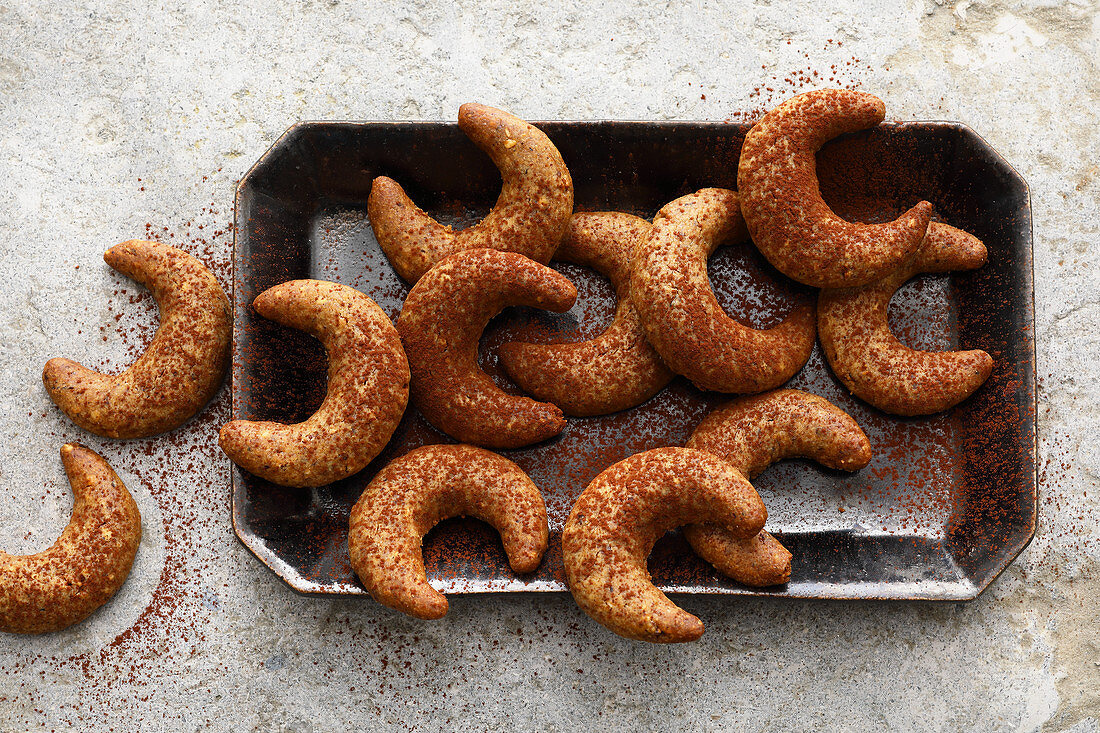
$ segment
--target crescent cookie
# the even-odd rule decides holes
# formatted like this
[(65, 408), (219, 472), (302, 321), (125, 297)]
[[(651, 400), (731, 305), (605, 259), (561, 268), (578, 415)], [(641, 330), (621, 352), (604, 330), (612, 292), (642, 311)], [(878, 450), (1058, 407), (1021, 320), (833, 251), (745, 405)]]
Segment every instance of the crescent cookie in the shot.
[(109, 249), (104, 255), (107, 265), (149, 288), (160, 309), (160, 325), (148, 348), (128, 369), (118, 375), (105, 375), (63, 357), (47, 361), (41, 378), (52, 401), (80, 427), (106, 438), (141, 438), (172, 430), (194, 416), (217, 392), (228, 366), (232, 316), (227, 298), (217, 280), (198, 259), (172, 246), (150, 241), (130, 240)]
[[(694, 431), (687, 442), (687, 447), (712, 453), (725, 460), (751, 480), (771, 463), (788, 458), (806, 457), (833, 469), (855, 471), (867, 465), (872, 457), (869, 440), (857, 423), (847, 414), (823, 398), (799, 390), (785, 389), (737, 399), (710, 413)], [(716, 524), (694, 524), (684, 528), (684, 536), (695, 551), (724, 574), (746, 585), (767, 586), (788, 582), (791, 569), (791, 554), (765, 530), (747, 541)]]
[(535, 571), (548, 545), (548, 521), (543, 498), (538, 488), (516, 464), (498, 455), (470, 445), (433, 445), (419, 448), (390, 463), (375, 476), (353, 508), (350, 516), (349, 549), (352, 567), (372, 597), (380, 603), (420, 619), (442, 618), (448, 610), (447, 598), (428, 583), (421, 550), (422, 537), (441, 520), (465, 515), (486, 521), (499, 531), (510, 566), (517, 574)]
[(528, 393), (557, 405), (567, 414), (577, 416), (603, 415), (637, 406), (659, 392), (674, 376), (648, 341), (630, 296), (630, 263), (634, 246), (650, 232), (651, 224), (624, 212), (575, 213), (554, 259), (590, 267), (607, 276), (616, 290), (617, 304), (612, 324), (597, 338), (580, 342), (552, 344), (506, 343), (499, 350), (500, 359), (509, 376)]
[(797, 95), (766, 114), (747, 134), (741, 152), (738, 169), (738, 188), (741, 198), (741, 208), (754, 243), (774, 267), (795, 280), (814, 287), (848, 287), (866, 284), (893, 272), (918, 248), (929, 223), (933, 206), (923, 200), (892, 222), (881, 224), (850, 223), (836, 215), (822, 199), (817, 178), (815, 153), (831, 138), (879, 124), (885, 117), (885, 104), (873, 95), (849, 90), (818, 90)]
[(932, 352), (911, 349), (903, 345), (890, 331), (887, 318), (889, 302), (899, 287), (915, 275), (978, 268), (986, 262), (987, 252), (982, 242), (966, 232), (944, 224), (932, 223), (921, 249), (900, 269), (877, 282), (858, 288), (820, 291), (818, 323), (823, 350), (836, 376), (853, 394), (885, 412), (903, 416), (926, 415), (948, 409), (967, 398), (985, 382), (992, 370), (992, 358), (983, 350)]
[(686, 448), (660, 448), (636, 454), (605, 469), (586, 488), (573, 507), (562, 533), (563, 560), (570, 589), (579, 606), (592, 618), (621, 636), (642, 641), (669, 643), (696, 640), (704, 631), (700, 620), (677, 606), (652, 583), (645, 563), (656, 541), (670, 529), (687, 524), (711, 521), (729, 529), (736, 537), (749, 538), (758, 535), (768, 516), (760, 497), (739, 470), (712, 454)]
[(129, 575), (141, 538), (141, 518), (135, 502), (117, 475), (102, 457), (80, 444), (65, 444), (61, 450), (61, 456), (74, 496), (71, 520), (50, 549), (31, 555), (10, 555), (0, 551), (0, 631), (31, 634), (58, 631), (85, 619), (114, 595)]
[(555, 405), (505, 393), (479, 368), (477, 358), (478, 341), (487, 323), (507, 305), (520, 305), (562, 312), (569, 309), (578, 295), (570, 281), (555, 271), (518, 254), (478, 248), (452, 255), (435, 266), (411, 288), (396, 324), (409, 357), (414, 402), (429, 423), (460, 441), (495, 448), (517, 448), (542, 441), (559, 434), (566, 424), (562, 411)]
[(317, 337), (325, 347), (329, 360), (327, 393), (319, 409), (305, 421), (290, 425), (267, 421), (233, 420), (222, 427), (218, 441), (222, 449), (239, 467), (276, 484), (294, 487), (316, 487), (335, 482), (360, 471), (383, 449), (401, 419), (408, 401), (410, 372), (398, 333), (385, 313), (369, 297), (345, 285), (317, 280), (298, 280), (282, 283), (259, 294), (252, 306), (263, 317)]
[(448, 255), (467, 249), (489, 248), (520, 253), (544, 264), (549, 262), (567, 225), (573, 209), (573, 184), (568, 170), (559, 152), (546, 135), (530, 124), (508, 113), (484, 105), (468, 103), (459, 108), (458, 126), (499, 168), (503, 181), (502, 190), (492, 211), (479, 224), (457, 232), (437, 222), (414, 204), (395, 181), (385, 176), (375, 177), (368, 201), (368, 215), (379, 244), (399, 274), (408, 282), (415, 282), (434, 264)]
[(789, 380), (808, 360), (815, 340), (813, 305), (798, 306), (781, 324), (766, 330), (755, 330), (727, 316), (715, 297), (707, 273), (707, 258), (723, 243), (745, 240), (746, 234), (736, 192), (711, 187), (672, 201), (658, 212), (649, 235), (635, 248), (632, 259), (631, 296), (649, 340), (668, 367), (690, 379), (698, 388), (723, 392), (755, 393), (774, 388)]

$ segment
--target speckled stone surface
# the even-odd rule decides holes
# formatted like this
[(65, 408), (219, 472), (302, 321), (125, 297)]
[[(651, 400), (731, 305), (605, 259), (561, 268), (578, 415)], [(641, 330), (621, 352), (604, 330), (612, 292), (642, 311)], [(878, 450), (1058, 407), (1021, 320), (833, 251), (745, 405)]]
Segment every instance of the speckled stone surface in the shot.
[[(102, 452), (129, 487), (143, 515), (144, 537), (132, 575), (116, 599), (76, 628), (43, 637), (0, 636), (0, 728), (97, 731), (412, 729), (603, 729), (1100, 731), (1100, 458), (1091, 438), (1099, 427), (1100, 268), (1096, 266), (1100, 221), (1100, 13), (1088, 0), (1003, 2), (674, 3), (609, 0), (587, 14), (563, 4), (373, 2), (236, 3), (222, 11), (198, 2), (170, 12), (148, 3), (17, 2), (0, 4), (0, 548), (13, 553), (48, 547), (66, 522), (72, 501), (56, 451), (75, 438)], [(959, 120), (977, 130), (1029, 180), (1034, 210), (1040, 437), (1041, 525), (1032, 546), (977, 600), (967, 604), (831, 603), (686, 597), (678, 600), (708, 625), (702, 640), (689, 646), (647, 646), (614, 637), (581, 613), (568, 595), (457, 597), (441, 622), (416, 622), (365, 600), (317, 600), (296, 596), (236, 542), (228, 518), (229, 464), (216, 448), (216, 428), (229, 418), (226, 389), (201, 417), (166, 438), (111, 443), (82, 432), (53, 407), (39, 382), (42, 365), (52, 356), (70, 356), (91, 366), (123, 368), (152, 336), (156, 310), (146, 293), (102, 264), (102, 251), (122, 240), (157, 236), (205, 258), (227, 285), (234, 183), (285, 128), (301, 119), (453, 119), (465, 100), (497, 105), (528, 119), (748, 119), (796, 91), (838, 83), (881, 95), (890, 118)]]

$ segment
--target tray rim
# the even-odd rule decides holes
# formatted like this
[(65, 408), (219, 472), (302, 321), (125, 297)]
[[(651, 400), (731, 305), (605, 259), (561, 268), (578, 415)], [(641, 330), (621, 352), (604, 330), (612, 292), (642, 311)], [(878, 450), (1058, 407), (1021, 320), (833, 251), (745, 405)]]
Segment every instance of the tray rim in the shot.
[[(1039, 415), (1038, 404), (1036, 343), (1033, 337), (1029, 342), (1031, 395), (1026, 405), (1032, 410), (1034, 426), (1028, 444), (1033, 461), (1022, 477), (1029, 486), (1031, 513), (1025, 536), (1007, 548), (983, 583), (969, 583), (967, 592), (930, 598), (913, 595), (872, 594), (862, 595), (793, 594), (786, 591), (744, 587), (725, 589), (668, 590), (674, 595), (774, 598), (792, 601), (960, 603), (975, 600), (985, 592), (1029, 546), (1037, 533), (1039, 515), (1038, 456)], [(433, 128), (442, 126), (457, 127), (455, 120), (311, 120), (295, 121), (279, 135), (241, 176), (234, 189), (234, 222), (231, 252), (231, 300), (236, 308), (238, 239), (247, 222), (242, 222), (241, 199), (247, 181), (290, 138), (305, 129), (332, 127), (366, 128), (391, 126)], [(1030, 186), (1020, 172), (981, 135), (966, 123), (947, 120), (885, 120), (875, 128), (935, 127), (955, 130), (973, 139), (981, 149), (1011, 173), (1022, 188), (1022, 212), (1027, 216), (1025, 262), (1021, 263), (1029, 292), (1025, 301), (1028, 311), (1026, 321), (1034, 334), (1035, 318), (1034, 254), (1034, 226)], [(284, 568), (287, 564), (268, 550), (259, 540), (242, 531), (237, 510), (236, 493), (238, 489), (237, 468), (230, 462), (229, 508), (234, 533), (241, 544), (263, 565), (299, 595), (320, 598), (344, 598), (367, 597), (366, 590), (342, 583), (322, 591), (301, 586)], [(581, 127), (607, 125), (731, 128), (750, 128), (753, 122), (726, 122), (709, 120), (603, 119), (531, 120), (532, 125), (560, 125)], [(533, 593), (568, 593), (568, 587), (539, 587), (545, 583), (528, 583), (517, 577), (501, 581), (505, 585), (525, 586), (514, 588), (475, 587), (456, 588), (453, 581), (432, 584), (449, 595), (467, 595)], [(229, 383), (231, 419), (235, 419), (235, 365), (231, 363)], [(859, 587), (860, 583), (846, 583), (843, 588)], [(234, 344), (236, 340), (237, 321), (234, 317)]]

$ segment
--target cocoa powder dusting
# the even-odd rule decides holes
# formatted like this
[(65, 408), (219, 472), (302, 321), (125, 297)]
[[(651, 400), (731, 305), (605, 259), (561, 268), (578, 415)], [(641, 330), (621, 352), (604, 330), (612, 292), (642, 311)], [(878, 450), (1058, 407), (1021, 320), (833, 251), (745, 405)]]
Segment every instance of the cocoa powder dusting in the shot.
[[(914, 544), (945, 540), (950, 549), (979, 548), (958, 561), (965, 567), (1003, 549), (1007, 540), (995, 530), (1027, 499), (989, 485), (987, 476), (1019, 473), (1020, 456), (998, 448), (1019, 445), (1020, 425), (1034, 416), (1028, 403), (1015, 398), (1029, 387), (1012, 376), (1012, 346), (1021, 333), (998, 326), (998, 312), (974, 294), (1005, 286), (995, 280), (1009, 262), (1006, 222), (990, 222), (977, 234), (990, 246), (991, 264), (974, 274), (922, 277), (899, 291), (890, 308), (890, 325), (902, 341), (914, 348), (984, 348), (995, 358), (994, 375), (971, 400), (949, 413), (905, 420), (886, 415), (849, 396), (826, 366), (819, 347), (787, 386), (819, 394), (850, 414), (869, 436), (874, 456), (867, 468), (849, 476), (794, 459), (770, 467), (753, 481), (769, 511), (767, 529), (782, 538), (820, 531), (905, 538)], [(113, 699), (114, 679), (155, 689), (207, 642), (204, 627), (219, 611), (218, 589), (205, 586), (203, 577), (236, 541), (225, 515), (228, 462), (216, 447), (217, 429), (231, 418), (228, 384), (192, 422), (164, 437), (106, 445), (104, 457), (124, 471), (135, 452), (148, 458), (139, 486), (153, 498), (163, 519), (165, 563), (147, 605), (133, 624), (97, 651), (43, 659), (30, 655), (0, 662), (0, 670), (17, 671), (34, 665), (81, 675), (90, 701), (141, 702)], [(293, 277), (311, 277), (349, 284), (375, 299), (392, 320), (409, 290), (379, 251), (362, 206), (324, 202), (301, 229), (272, 216), (256, 216), (248, 233), (265, 265), (230, 282), (233, 228), (230, 207), (213, 203), (182, 223), (149, 222), (140, 236), (173, 244), (203, 260), (234, 299), (242, 335), (235, 358), (242, 380), (235, 416), (290, 421), (311, 415), (324, 397), (326, 359), (317, 341), (269, 323), (240, 306), (268, 287)], [(474, 520), (446, 520), (426, 536), (423, 551), (428, 574), (449, 592), (562, 587), (561, 528), (577, 496), (600, 471), (625, 457), (656, 447), (682, 445), (702, 417), (728, 397), (699, 391), (681, 378), (637, 409), (596, 418), (571, 418), (560, 436), (531, 448), (501, 452), (527, 472), (544, 494), (551, 533), (548, 553), (538, 572), (517, 578), (507, 566), (499, 538), (491, 528)], [(417, 447), (451, 441), (410, 408), (385, 449), (362, 473), (317, 491), (278, 488), (236, 472), (233, 503), (244, 530), (263, 541), (268, 560), (284, 561), (323, 591), (360, 592), (347, 558), (347, 514), (365, 486), (383, 465)], [(924, 150), (915, 166), (917, 143), (897, 131), (861, 133), (824, 147), (817, 160), (824, 200), (840, 215), (857, 221), (888, 221), (923, 196), (937, 206), (936, 218), (962, 227), (981, 221), (980, 213), (955, 206), (928, 170), (945, 165), (938, 152)], [(587, 338), (604, 329), (614, 309), (614, 293), (602, 277), (583, 267), (554, 265), (578, 285), (579, 303), (567, 314), (552, 316), (525, 309), (508, 309), (488, 325), (478, 361), (496, 382), (515, 392), (497, 362), (495, 348), (507, 340), (555, 341)], [(707, 264), (715, 294), (727, 313), (758, 329), (776, 325), (808, 291), (774, 271), (752, 246), (721, 248)], [(378, 656), (364, 687), (383, 694), (419, 684), (408, 674), (405, 653), (420, 640), (380, 622), (360, 629), (354, 614), (333, 613), (325, 606), (311, 620)], [(116, 285), (105, 307), (110, 323), (95, 332), (119, 356), (95, 367), (116, 374), (143, 351), (156, 331), (156, 307), (148, 293), (111, 271)], [(633, 195), (628, 170), (620, 183), (584, 193), (584, 163), (562, 151), (578, 185), (578, 210), (615, 207), (650, 219), (662, 203), (695, 188), (724, 183), (681, 178), (662, 182), (660, 203), (651, 191)], [(866, 65), (854, 58), (827, 69), (774, 73), (749, 95), (758, 108), (738, 113), (729, 120), (752, 121), (790, 94), (812, 86), (859, 87)], [(657, 543), (649, 565), (657, 581), (714, 589), (724, 582), (674, 534)], [(425, 208), (442, 223), (460, 227), (483, 219), (493, 199), (489, 190)], [(1073, 471), (1069, 452), (1047, 454), (1042, 473), (1048, 481)], [(517, 639), (551, 650), (569, 641), (516, 629)], [(564, 625), (530, 603), (531, 627), (560, 629)], [(331, 664), (316, 661), (319, 680), (337, 673)], [(212, 673), (227, 672), (229, 662), (207, 661)], [(1060, 508), (1067, 499), (1052, 494), (1043, 502)], [(744, 136), (746, 125), (730, 125), (731, 134)]]
[[(192, 420), (170, 433), (146, 439), (104, 442), (95, 449), (128, 480), (132, 493), (146, 493), (156, 504), (163, 523), (164, 564), (146, 605), (132, 624), (98, 649), (79, 654), (47, 656), (32, 652), (0, 662), (0, 670), (12, 673), (30, 668), (52, 670), (58, 675), (80, 675), (81, 698), (75, 705), (60, 704), (59, 716), (72, 715), (68, 723), (75, 729), (87, 722), (88, 708), (122, 704), (133, 710), (147, 698), (119, 699), (120, 681), (130, 690), (153, 689), (174, 677), (174, 670), (206, 642), (204, 627), (218, 608), (218, 590), (201, 582), (209, 569), (224, 564), (223, 551), (236, 541), (225, 518), (227, 473), (206, 468), (226, 464), (216, 445), (217, 428), (230, 418), (230, 395), (227, 380), (212, 401)], [(105, 265), (85, 263), (103, 269), (116, 285), (103, 306), (109, 325), (96, 329), (115, 355), (93, 366), (107, 373), (120, 373), (145, 351), (158, 327), (156, 303), (145, 289)], [(150, 222), (134, 236), (168, 243), (193, 255), (214, 273), (224, 290), (229, 294), (232, 247), (232, 208), (213, 201), (185, 221), (169, 226)], [(132, 471), (135, 455), (146, 457), (146, 471)], [(24, 687), (24, 693), (36, 697), (42, 693), (41, 688)], [(228, 672), (227, 662), (217, 662), (214, 674)], [(66, 437), (57, 432), (51, 436), (59, 445)], [(159, 527), (145, 528), (146, 538)], [(180, 481), (181, 476), (193, 477), (192, 481)], [(90, 314), (87, 323), (99, 320)], [(139, 546), (140, 553), (153, 551)], [(140, 728), (140, 716), (133, 721)]]
[[(759, 80), (747, 94), (747, 108), (729, 113), (724, 122), (755, 123), (776, 105), (799, 92), (820, 88), (862, 89), (864, 76), (873, 70), (873, 66), (856, 56), (845, 54), (843, 41), (827, 39), (821, 48), (812, 52), (804, 51), (800, 54), (807, 64), (798, 68), (774, 69), (767, 64), (761, 64)], [(836, 59), (827, 66), (818, 66), (812, 61), (823, 56)], [(793, 45), (788, 39), (785, 45)]]
[[(989, 401), (983, 390), (952, 412), (903, 420), (880, 412), (846, 393), (815, 346), (808, 364), (787, 385), (819, 394), (851, 414), (870, 436), (874, 457), (868, 467), (850, 476), (793, 459), (771, 467), (754, 481), (770, 509), (769, 530), (786, 537), (848, 537), (869, 539), (873, 548), (909, 542), (917, 553), (958, 542), (963, 525), (972, 533), (978, 504), (1012, 509), (1002, 498), (988, 497), (968, 487), (982, 484), (984, 467), (976, 464), (975, 406)], [(639, 408), (602, 417), (570, 419), (561, 436), (524, 449), (502, 452), (528, 472), (545, 495), (551, 530), (550, 550), (542, 567), (531, 576), (517, 577), (507, 569), (499, 540), (489, 528), (467, 519), (444, 522), (425, 538), (424, 555), (428, 572), (447, 592), (561, 588), (560, 529), (577, 495), (602, 469), (634, 453), (661, 446), (681, 445), (701, 418), (727, 397), (699, 391), (680, 378)], [(956, 202), (960, 182), (944, 178), (957, 149), (910, 127), (887, 125), (827, 143), (816, 158), (824, 201), (839, 215), (855, 222), (889, 221), (923, 198), (935, 204), (934, 218), (972, 230), (994, 248), (1000, 244), (1000, 266), (1013, 255), (1005, 250), (1007, 223), (987, 217), (971, 203)], [(246, 532), (263, 528), (259, 553), (289, 564), (316, 592), (360, 592), (346, 557), (347, 512), (373, 475), (389, 461), (421, 445), (452, 441), (410, 409), (382, 454), (364, 472), (312, 494), (281, 491), (238, 474), (237, 508)], [(381, 253), (361, 206), (323, 201), (304, 231), (283, 231), (277, 217), (265, 215), (249, 223), (253, 239), (286, 244), (265, 250), (251, 281), (239, 284), (239, 303), (281, 278), (313, 276), (350, 284), (374, 298), (392, 318), (398, 314), (408, 290)], [(900, 289), (889, 310), (890, 325), (908, 346), (927, 349), (984, 348), (998, 360), (1015, 335), (988, 335), (995, 320), (974, 307), (983, 288), (1002, 287), (983, 271), (921, 277)], [(278, 414), (308, 415), (323, 398), (324, 352), (251, 318), (244, 321), (246, 366), (240, 409), (248, 417), (279, 419)], [(555, 264), (577, 287), (581, 298), (570, 312), (558, 316), (534, 309), (509, 308), (491, 322), (480, 343), (479, 366), (508, 393), (520, 394), (499, 365), (496, 349), (509, 340), (548, 342), (587, 339), (605, 329), (615, 308), (614, 292), (603, 277), (584, 267)], [(630, 172), (652, 155), (645, 148), (600, 153), (619, 156), (616, 178), (601, 175), (608, 162), (586, 160), (583, 139), (566, 127), (547, 126), (577, 181), (577, 210), (620, 210), (650, 219), (669, 199), (707, 185), (729, 185), (709, 172), (699, 180), (677, 172), (660, 182), (660, 191)], [(707, 263), (713, 290), (725, 312), (755, 328), (770, 328), (815, 291), (778, 274), (750, 243), (720, 248)], [(659, 581), (683, 587), (727, 588), (710, 567), (694, 558), (675, 533), (657, 544), (649, 566)], [(491, 174), (450, 198), (418, 194), (434, 218), (459, 230), (484, 218), (500, 183)], [(701, 156), (706, 170), (733, 170), (747, 125), (729, 125), (729, 142), (712, 141), (685, 156)], [(822, 566), (828, 547), (815, 548), (802, 540), (802, 567)], [(814, 75), (792, 75), (790, 84), (813, 83)], [(873, 550), (879, 562), (889, 562), (889, 549)], [(858, 86), (850, 76), (842, 86)]]

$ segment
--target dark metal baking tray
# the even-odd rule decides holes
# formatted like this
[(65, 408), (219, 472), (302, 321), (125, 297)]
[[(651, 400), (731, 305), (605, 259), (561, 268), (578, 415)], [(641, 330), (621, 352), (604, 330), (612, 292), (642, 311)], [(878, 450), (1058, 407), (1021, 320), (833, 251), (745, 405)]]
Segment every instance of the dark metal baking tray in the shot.
[[(993, 376), (972, 398), (951, 411), (930, 417), (902, 419), (886, 415), (847, 395), (824, 364), (819, 348), (791, 385), (824, 396), (852, 414), (870, 436), (875, 458), (867, 468), (850, 476), (795, 459), (772, 466), (754, 482), (770, 510), (768, 526), (794, 554), (791, 581), (778, 589), (752, 590), (725, 579), (691, 553), (677, 532), (659, 541), (649, 562), (654, 581), (667, 591), (821, 598), (968, 600), (974, 598), (1023, 550), (1036, 527), (1036, 413), (1031, 214), (1027, 184), (985, 141), (961, 123), (888, 123), (832, 142), (817, 155), (823, 196), (842, 215), (865, 222), (889, 219), (922, 198), (933, 202), (938, 219), (970, 231), (988, 244), (990, 263), (976, 272), (920, 278), (897, 293), (889, 316), (902, 339), (916, 348), (983, 348), (995, 357)], [(383, 173), (399, 181), (420, 205), (445, 222), (465, 226), (488, 213), (501, 183), (492, 163), (452, 123), (308, 122), (291, 127), (248, 172), (237, 189), (234, 258), (233, 418), (299, 421), (316, 409), (324, 394), (326, 364), (323, 349), (312, 338), (266, 322), (247, 307), (259, 292), (285, 280), (308, 277), (343, 282), (371, 296), (394, 318), (408, 290), (380, 252), (364, 212), (372, 178)], [(699, 391), (680, 379), (640, 408), (601, 418), (572, 419), (560, 438), (505, 454), (530, 473), (547, 498), (552, 545), (540, 570), (528, 577), (512, 574), (493, 530), (474, 520), (450, 520), (429, 533), (423, 548), (430, 579), (446, 592), (564, 591), (559, 531), (576, 496), (600, 470), (630, 454), (658, 446), (681, 445), (705, 413), (730, 397)], [(704, 186), (736, 187), (736, 165), (747, 125), (704, 122), (539, 122), (558, 147), (573, 175), (577, 210), (622, 210), (650, 217), (667, 201)], [(450, 440), (425, 422), (411, 406), (388, 447), (365, 471), (315, 491), (277, 487), (233, 467), (232, 512), (235, 533), (258, 558), (297, 591), (313, 594), (364, 594), (347, 561), (347, 521), (350, 508), (379, 467), (413, 447)], [(596, 274), (575, 266), (556, 265), (577, 283), (582, 296), (572, 312), (559, 316), (523, 309), (509, 309), (491, 324), (482, 343), (482, 364), (503, 386), (509, 384), (496, 363), (495, 348), (509, 338), (570, 340), (596, 335), (608, 321), (614, 306), (610, 285)], [(776, 323), (794, 303), (814, 294), (776, 273), (750, 244), (718, 250), (709, 267), (719, 300), (730, 313), (760, 328)]]

